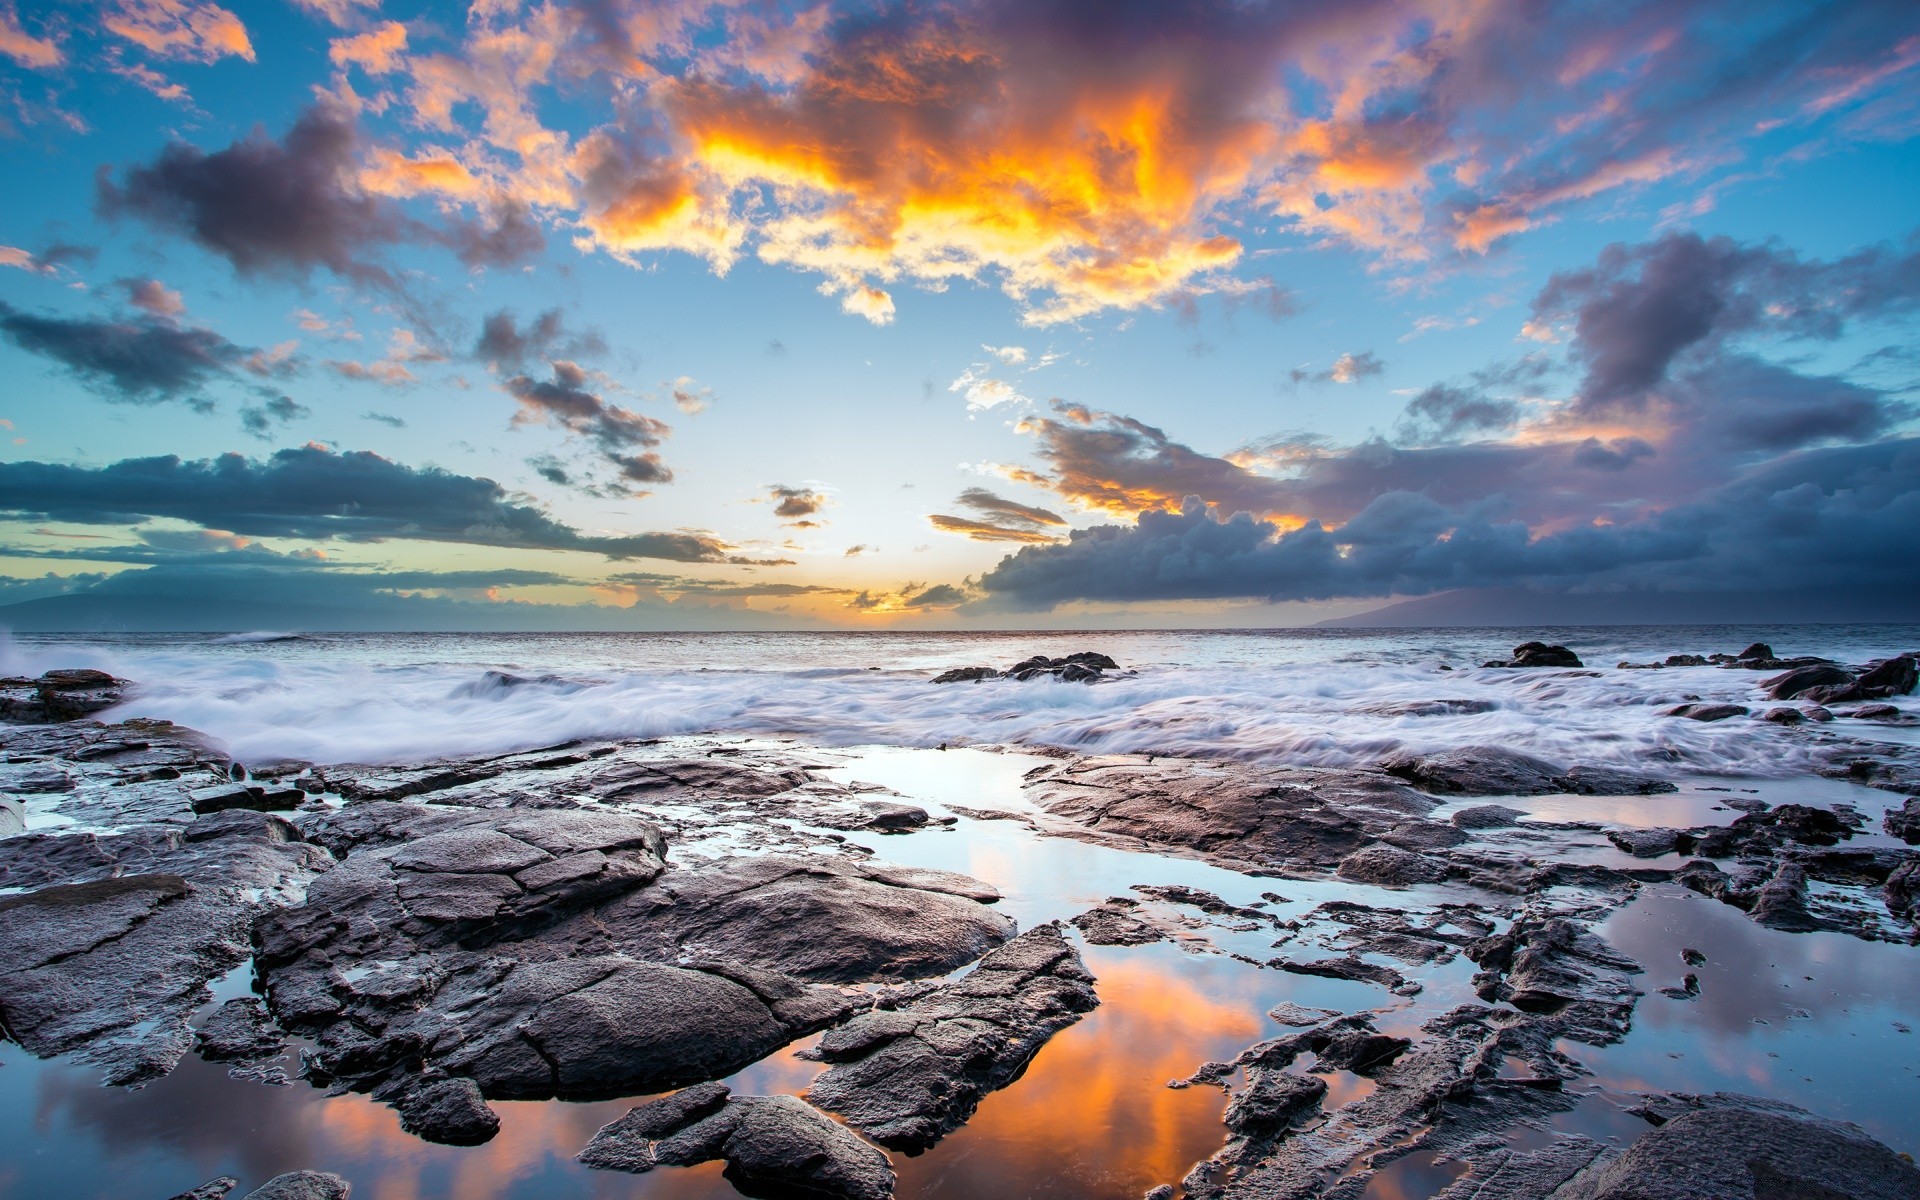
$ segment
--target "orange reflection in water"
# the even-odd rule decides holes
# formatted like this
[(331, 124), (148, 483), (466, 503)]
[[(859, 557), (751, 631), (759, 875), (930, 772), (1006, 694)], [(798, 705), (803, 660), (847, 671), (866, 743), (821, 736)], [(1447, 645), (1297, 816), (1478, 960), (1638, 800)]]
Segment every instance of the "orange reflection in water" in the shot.
[(1224, 1095), (1214, 1088), (1168, 1089), (1167, 1080), (1186, 1077), (1204, 1060), (1229, 1054), (1264, 1035), (1261, 1006), (1248, 996), (1213, 996), (1150, 955), (1128, 954), (1096, 962), (1101, 1008), (1055, 1037), (1039, 1053), (1022, 1080), (985, 1099), (971, 1123), (919, 1159), (897, 1158), (901, 1197), (972, 1197), (1005, 1193), (1031, 1197), (1135, 1197), (1156, 1184), (1175, 1181), (1222, 1144)]

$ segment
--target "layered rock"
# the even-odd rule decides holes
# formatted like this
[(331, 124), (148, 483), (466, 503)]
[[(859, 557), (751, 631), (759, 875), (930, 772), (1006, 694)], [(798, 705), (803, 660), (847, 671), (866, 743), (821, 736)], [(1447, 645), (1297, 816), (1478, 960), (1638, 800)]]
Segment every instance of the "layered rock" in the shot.
[(981, 960), (967, 975), (898, 1009), (869, 1012), (824, 1035), (817, 1053), (832, 1066), (814, 1081), (807, 1095), (814, 1103), (838, 1113), (884, 1146), (916, 1152), (932, 1145), (968, 1119), (985, 1096), (1015, 1080), (1048, 1039), (1098, 1005), (1092, 979), (1056, 924), (1033, 928)]

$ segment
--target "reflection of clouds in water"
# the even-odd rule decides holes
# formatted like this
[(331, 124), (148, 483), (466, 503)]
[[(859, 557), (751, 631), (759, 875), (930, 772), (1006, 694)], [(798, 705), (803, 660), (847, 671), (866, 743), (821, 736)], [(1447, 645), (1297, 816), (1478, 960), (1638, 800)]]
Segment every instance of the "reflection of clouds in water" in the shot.
[(904, 1196), (1136, 1197), (1154, 1184), (1175, 1181), (1225, 1140), (1220, 1117), (1226, 1098), (1213, 1088), (1168, 1089), (1165, 1082), (1188, 1075), (1204, 1060), (1228, 1057), (1266, 1032), (1255, 972), (1212, 968), (1201, 974), (1177, 967), (1178, 953), (1156, 948), (1145, 951), (1107, 951), (1089, 955), (1102, 999), (1102, 1007), (1049, 1042), (1020, 1081), (986, 1098), (971, 1123), (923, 1158), (898, 1160)]
[[(1898, 1149), (1920, 1146), (1920, 1043), (1895, 1029), (1894, 1021), (1914, 1024), (1913, 996), (1920, 995), (1920, 959), (1908, 948), (1865, 942), (1837, 934), (1790, 934), (1755, 926), (1740, 910), (1671, 887), (1652, 886), (1600, 930), (1610, 942), (1648, 968), (1638, 985), (1646, 993), (1635, 1012), (1633, 1031), (1622, 1045), (1601, 1050), (1578, 1047), (1574, 1053), (1614, 1091), (1737, 1091), (1778, 1098), (1864, 1127)], [(1675, 1001), (1657, 993), (1690, 970), (1700, 976), (1701, 994), (1693, 1000)], [(1678, 954), (1687, 946), (1707, 953), (1705, 965), (1688, 968)]]

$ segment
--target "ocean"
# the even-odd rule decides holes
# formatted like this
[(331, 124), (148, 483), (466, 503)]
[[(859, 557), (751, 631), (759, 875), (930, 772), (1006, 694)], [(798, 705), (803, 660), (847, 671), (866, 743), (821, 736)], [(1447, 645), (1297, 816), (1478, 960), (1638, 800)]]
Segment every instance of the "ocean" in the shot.
[[(33, 675), (51, 667), (94, 666), (135, 681), (130, 700), (110, 716), (170, 718), (220, 738), (240, 760), (294, 758), (320, 763), (385, 762), (518, 750), (582, 739), (720, 734), (789, 737), (820, 746), (1004, 746), (1230, 757), (1279, 765), (1362, 766), (1390, 753), (1489, 743), (1557, 759), (1715, 774), (1794, 775), (1808, 769), (1798, 742), (1759, 722), (1683, 722), (1659, 717), (1662, 709), (1692, 699), (1758, 704), (1762, 673), (1708, 667), (1619, 672), (1619, 661), (1657, 661), (1676, 653), (1735, 653), (1758, 640), (1781, 656), (1816, 655), (1855, 663), (1920, 648), (1920, 626), (1760, 625), (1386, 630), (485, 634), (248, 633), (244, 634), (17, 635), (0, 646), (0, 673)], [(1083, 649), (1109, 654), (1127, 673), (1091, 686), (1045, 681), (931, 685), (939, 670), (975, 664), (1004, 668), (1034, 653), (1058, 656)], [(1473, 670), (1528, 639), (1566, 644), (1597, 674)], [(1463, 699), (1486, 711), (1395, 716), (1393, 705)]]

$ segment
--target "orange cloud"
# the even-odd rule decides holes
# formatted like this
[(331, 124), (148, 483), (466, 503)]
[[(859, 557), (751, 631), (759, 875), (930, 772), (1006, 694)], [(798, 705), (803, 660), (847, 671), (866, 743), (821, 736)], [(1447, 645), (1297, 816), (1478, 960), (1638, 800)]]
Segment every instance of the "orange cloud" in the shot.
[(13, 5), (9, 4), (0, 9), (0, 54), (11, 58), (20, 66), (35, 69), (46, 69), (62, 65), (65, 61), (65, 54), (55, 39), (30, 35), (22, 26)]
[(408, 42), (407, 27), (398, 21), (388, 21), (361, 34), (336, 39), (330, 43), (329, 57), (336, 66), (357, 65), (371, 75), (385, 74), (395, 71), (403, 64)]
[(235, 14), (217, 5), (199, 0), (117, 0), (116, 7), (102, 18), (103, 27), (160, 58), (209, 63), (234, 55), (252, 63), (256, 58), (246, 28)]

